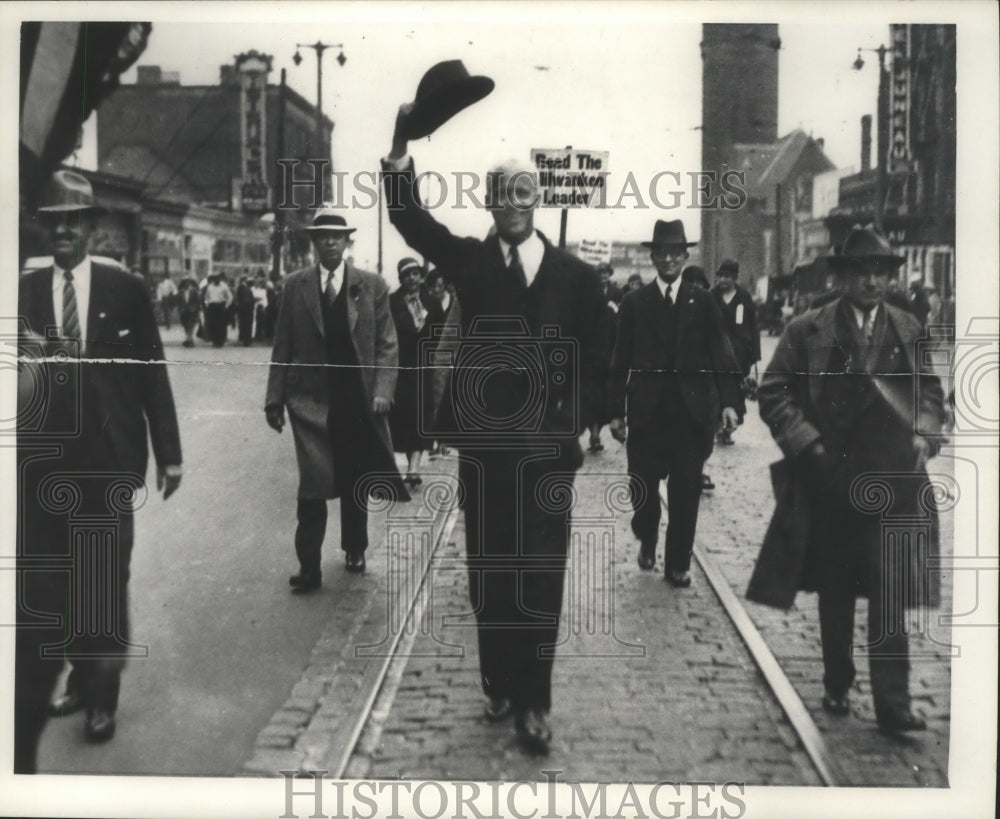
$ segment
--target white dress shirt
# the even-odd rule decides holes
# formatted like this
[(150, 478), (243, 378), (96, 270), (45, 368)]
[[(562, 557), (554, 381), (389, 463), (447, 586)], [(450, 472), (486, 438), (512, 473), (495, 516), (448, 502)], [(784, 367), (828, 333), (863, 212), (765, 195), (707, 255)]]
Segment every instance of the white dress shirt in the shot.
[[(866, 313), (852, 303), (849, 303), (859, 330), (863, 330)], [(879, 305), (877, 303), (869, 312), (872, 322), (872, 326), (874, 326), (874, 322), (878, 314)]]
[[(91, 286), (91, 260), (89, 255), (84, 257), (72, 271), (74, 289), (81, 335), (81, 339), (87, 339), (89, 302)], [(63, 270), (54, 263), (53, 270), (52, 291), (55, 320), (60, 332), (63, 332), (63, 295), (66, 278)]]
[[(678, 276), (670, 283), (671, 289), (670, 297), (672, 302), (676, 303), (677, 294), (681, 280), (680, 276)], [(661, 294), (661, 296), (666, 297), (666, 289), (669, 284), (658, 275), (654, 277)]]
[[(539, 270), (545, 250), (544, 243), (534, 230), (529, 237), (517, 245), (518, 254), (525, 276), (528, 285), (531, 285)], [(510, 253), (512, 246), (502, 238), (498, 237), (501, 250), (505, 263), (509, 267), (511, 262)]]
[(345, 268), (345, 263), (342, 259), (337, 268), (332, 271), (325, 268), (322, 263), (318, 263), (321, 292), (325, 294), (329, 279), (332, 283), (337, 294), (339, 294), (344, 282)]

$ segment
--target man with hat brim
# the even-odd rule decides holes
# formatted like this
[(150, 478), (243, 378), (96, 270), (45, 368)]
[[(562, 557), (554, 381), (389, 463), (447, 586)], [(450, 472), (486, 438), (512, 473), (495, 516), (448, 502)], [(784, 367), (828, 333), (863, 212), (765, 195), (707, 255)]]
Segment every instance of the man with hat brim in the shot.
[[(584, 458), (578, 439), (583, 430), (579, 396), (600, 392), (600, 369), (610, 329), (605, 320), (606, 303), (594, 268), (552, 245), (534, 226), (534, 210), (539, 201), (535, 169), (513, 161), (490, 170), (486, 197), (495, 229), (484, 239), (455, 236), (422, 206), (407, 145), (417, 101), (399, 107), (391, 151), (383, 161), (390, 219), (410, 247), (441, 269), (455, 286), (460, 312), (460, 337), (452, 350), (454, 362), (435, 420), (435, 439), (459, 447), (459, 480), (463, 491), (470, 602), (476, 614), (481, 683), (487, 699), (486, 719), (500, 722), (513, 712), (518, 739), (528, 752), (546, 754), (552, 737), (547, 715), (551, 707), (552, 647), (558, 640), (570, 515), (568, 505), (546, 503), (538, 487), (571, 484)], [(572, 343), (576, 355), (546, 356), (539, 370), (516, 365), (520, 351), (552, 348)]]
[[(85, 709), (84, 737), (91, 742), (108, 741), (115, 732), (121, 673), (129, 650), (128, 579), (134, 532), (133, 505), (144, 484), (151, 440), (156, 462), (157, 487), (168, 499), (181, 482), (181, 451), (176, 414), (154, 310), (145, 284), (121, 268), (100, 264), (89, 256), (88, 246), (102, 208), (95, 205), (89, 180), (72, 170), (54, 173), (37, 218), (49, 233), (54, 264), (20, 278), (18, 314), (50, 360), (67, 357), (66, 363), (47, 363), (50, 380), (42, 419), (19, 407), (18, 451), (29, 458), (19, 471), (22, 481), (18, 521), (20, 554), (37, 559), (70, 558), (83, 570), (53, 578), (48, 571), (27, 572), (17, 612), (68, 618), (59, 633), (75, 635), (61, 650), (73, 658), (65, 692), (51, 703), (47, 701), (62, 665), (59, 659), (41, 659), (41, 646), (59, 645), (59, 634), (37, 626), (38, 619), (17, 631), (15, 771), (28, 772), (33, 766), (37, 738), (46, 716), (61, 716)], [(95, 539), (111, 537), (109, 564), (95, 568), (89, 551), (74, 551)], [(53, 494), (57, 474), (73, 485), (71, 509)], [(58, 448), (57, 454), (39, 458), (36, 444)], [(104, 522), (89, 532), (84, 521), (114, 521), (110, 536)]]
[[(908, 687), (909, 665), (905, 609), (938, 605), (940, 576), (934, 569), (939, 551), (936, 507), (925, 464), (939, 449), (944, 412), (941, 384), (916, 350), (923, 329), (914, 316), (883, 301), (888, 279), (904, 262), (872, 228), (853, 228), (840, 253), (827, 259), (838, 275), (841, 297), (790, 322), (761, 381), (758, 396), (761, 414), (786, 458), (773, 468), (777, 507), (748, 591), (750, 599), (787, 608), (799, 589), (818, 591), (824, 670), (823, 709), (838, 716), (850, 713), (849, 693), (856, 675), (852, 655), (855, 595), (868, 596), (868, 644), (872, 692), (878, 726), (890, 734), (924, 729), (925, 722), (912, 712)], [(914, 537), (908, 552), (901, 551), (884, 523), (890, 520), (923, 520), (928, 537)], [(808, 517), (796, 527), (789, 524), (804, 511)], [(801, 537), (782, 534), (801, 530)]]
[(631, 527), (640, 544), (638, 562), (642, 571), (654, 568), (660, 518), (659, 481), (666, 477), (669, 515), (665, 544), (665, 579), (677, 589), (690, 586), (690, 565), (702, 486), (703, 467), (712, 450), (714, 434), (721, 421), (728, 429), (736, 425), (735, 405), (739, 387), (736, 364), (728, 344), (718, 309), (708, 291), (680, 278), (692, 242), (687, 241), (682, 220), (656, 221), (652, 241), (644, 243), (658, 272), (655, 280), (624, 297), (618, 316), (618, 331), (611, 367), (609, 397), (612, 419), (610, 429), (615, 438), (626, 443), (634, 513)]
[[(724, 259), (716, 273), (716, 283), (712, 293), (721, 312), (728, 337), (744, 381), (750, 378), (751, 369), (761, 359), (760, 334), (757, 318), (757, 309), (751, 294), (737, 283), (739, 275), (739, 263), (733, 259)], [(739, 424), (743, 422), (746, 412), (745, 391), (741, 391), (736, 407)], [(732, 430), (720, 429), (716, 442), (725, 445), (733, 445)]]
[(397, 333), (399, 352), (399, 370), (393, 405), (389, 418), (394, 451), (405, 454), (408, 462), (405, 482), (411, 490), (421, 484), (420, 469), (423, 452), (431, 448), (433, 441), (427, 433), (434, 413), (434, 370), (421, 360), (420, 351), (422, 341), (426, 345), (434, 336), (435, 328), (442, 328), (445, 322), (445, 314), (440, 301), (424, 289), (425, 269), (415, 258), (406, 257), (397, 264), (400, 286), (390, 297), (390, 307)]
[(378, 489), (387, 498), (410, 499), (396, 469), (387, 421), (397, 377), (398, 358), (397, 339), (390, 311), (388, 289), (381, 276), (361, 270), (344, 257), (353, 228), (337, 209), (324, 207), (315, 212), (309, 231), (317, 263), (291, 274), (285, 279), (275, 332), (265, 403), (266, 422), (280, 434), (286, 407), (294, 438), (299, 477), (295, 549), (301, 570), (288, 579), (294, 593), (309, 593), (321, 587), (321, 549), (327, 525), (327, 499), (340, 498), (341, 547), (348, 572), (364, 572), (366, 565), (367, 535), (367, 499), (370, 490)]

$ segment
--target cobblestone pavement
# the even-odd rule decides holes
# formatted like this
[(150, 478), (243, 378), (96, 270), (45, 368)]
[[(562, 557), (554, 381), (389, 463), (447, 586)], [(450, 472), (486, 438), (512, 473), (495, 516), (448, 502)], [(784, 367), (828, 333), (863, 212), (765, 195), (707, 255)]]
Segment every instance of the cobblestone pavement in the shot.
[(574, 515), (574, 533), (590, 538), (590, 555), (597, 535), (612, 534), (607, 563), (583, 558), (586, 546), (571, 547), (561, 641), (554, 670), (553, 752), (542, 760), (525, 755), (517, 744), (511, 723), (492, 725), (483, 720), (474, 629), (469, 618), (456, 623), (446, 617), (468, 611), (467, 586), (461, 556), (464, 534), (459, 525), (439, 556), (441, 568), (434, 573), (433, 601), (424, 613), (424, 631), (415, 638), (410, 658), (398, 681), (392, 708), (377, 709), (346, 772), (347, 777), (545, 781), (547, 771), (560, 771), (560, 781), (654, 781), (700, 779), (788, 785), (820, 784), (794, 733), (700, 571), (691, 590), (675, 591), (662, 580), (662, 571), (640, 573), (626, 514), (597, 516), (609, 482), (620, 478), (623, 454), (609, 453), (589, 462), (577, 478), (578, 508), (585, 511)]

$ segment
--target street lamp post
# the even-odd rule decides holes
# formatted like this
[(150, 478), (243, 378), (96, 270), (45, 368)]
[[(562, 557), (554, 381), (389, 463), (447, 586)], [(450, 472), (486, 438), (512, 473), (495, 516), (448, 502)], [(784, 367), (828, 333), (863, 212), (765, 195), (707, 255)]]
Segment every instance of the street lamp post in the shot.
[[(318, 40), (315, 44), (296, 44), (297, 51), (293, 57), (294, 65), (299, 66), (303, 59), (298, 50), (300, 48), (312, 48), (317, 54), (317, 103), (316, 126), (316, 148), (317, 154), (321, 154), (323, 150), (323, 129), (322, 124), (323, 120), (322, 105), (322, 60), (324, 51), (329, 48), (343, 48), (342, 44), (327, 44)], [(336, 58), (341, 67), (346, 63), (346, 58), (342, 50)]]
[(854, 69), (860, 71), (865, 64), (860, 51), (871, 51), (877, 53), (879, 64), (879, 79), (877, 103), (877, 126), (878, 132), (877, 147), (876, 182), (874, 209), (875, 226), (884, 233), (884, 212), (887, 189), (887, 168), (889, 145), (889, 73), (885, 66), (888, 49), (884, 44), (872, 49), (858, 48), (858, 55), (853, 64)]

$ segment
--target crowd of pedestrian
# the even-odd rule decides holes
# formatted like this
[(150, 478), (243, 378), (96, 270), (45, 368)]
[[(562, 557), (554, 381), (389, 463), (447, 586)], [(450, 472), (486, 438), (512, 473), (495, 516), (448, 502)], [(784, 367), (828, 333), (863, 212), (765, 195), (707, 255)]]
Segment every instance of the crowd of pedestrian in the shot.
[(194, 347), (198, 338), (218, 348), (224, 346), (229, 339), (231, 331), (236, 330), (236, 339), (243, 347), (255, 343), (270, 344), (273, 339), (282, 289), (282, 276), (273, 274), (269, 279), (261, 268), (252, 276), (248, 268), (237, 278), (215, 270), (198, 281), (194, 276), (185, 275), (176, 282), (170, 275), (164, 275), (153, 289), (153, 302), (157, 323), (168, 331), (176, 318), (185, 332), (183, 347)]

